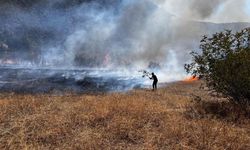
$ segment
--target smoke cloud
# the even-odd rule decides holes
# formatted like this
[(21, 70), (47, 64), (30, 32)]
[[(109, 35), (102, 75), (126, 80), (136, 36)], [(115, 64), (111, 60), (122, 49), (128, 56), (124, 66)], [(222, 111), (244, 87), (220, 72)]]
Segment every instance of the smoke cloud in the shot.
[(226, 1), (228, 0), (210, 0), (209, 2), (197, 0), (191, 0), (190, 3), (189, 9), (191, 14), (196, 16), (202, 19), (211, 16), (214, 12), (215, 11), (219, 8), (220, 5)]
[[(143, 0), (139, 1), (129, 0), (84, 0), (72, 1), (68, 0), (42, 1), (37, 0), (33, 1), (25, 0), (8, 2), (4, 1), (0, 1), (0, 17), (1, 21), (0, 36), (0, 45), (6, 44), (8, 47), (0, 46), (1, 52), (0, 60), (3, 62), (10, 59), (16, 62), (21, 63), (26, 62), (26, 65), (61, 67), (105, 67), (116, 68), (120, 67), (129, 68), (146, 68), (150, 62), (158, 63), (164, 71), (164, 74), (172, 72), (176, 78), (177, 74), (183, 74), (183, 64), (190, 59), (188, 55), (190, 50), (198, 48), (199, 40), (202, 35), (225, 29), (226, 27), (221, 25), (202, 22), (205, 21), (217, 21), (225, 15), (225, 21), (230, 21), (230, 15), (236, 21), (243, 21), (248, 18), (247, 14), (242, 12), (245, 0), (239, 0), (236, 4), (234, 0), (212, 0), (208, 1), (194, 0)], [(229, 29), (237, 30), (250, 24), (226, 25)]]

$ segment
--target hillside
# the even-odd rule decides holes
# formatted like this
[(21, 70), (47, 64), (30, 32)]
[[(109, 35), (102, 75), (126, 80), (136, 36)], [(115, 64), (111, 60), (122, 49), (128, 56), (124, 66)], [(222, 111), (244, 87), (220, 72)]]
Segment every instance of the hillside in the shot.
[(51, 95), (47, 94), (43, 95), (38, 95), (0, 94), (0, 149), (214, 149), (249, 149), (250, 132), (249, 127), (250, 119), (249, 114), (244, 114), (241, 110), (231, 106), (226, 99), (213, 96), (203, 89), (200, 89), (201, 81), (193, 82), (180, 82), (169, 84), (155, 92), (148, 89), (132, 91), (128, 93), (120, 93), (93, 95), (80, 95), (68, 94), (61, 96)]

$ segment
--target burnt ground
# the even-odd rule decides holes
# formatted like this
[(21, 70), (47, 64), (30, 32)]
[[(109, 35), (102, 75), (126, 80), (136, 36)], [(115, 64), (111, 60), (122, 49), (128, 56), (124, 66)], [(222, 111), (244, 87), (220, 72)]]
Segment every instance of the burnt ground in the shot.
[(130, 77), (120, 74), (116, 74), (109, 70), (80, 69), (75, 70), (59, 69), (42, 69), (18, 68), (4, 67), (0, 67), (0, 92), (30, 93), (55, 93), (74, 92), (79, 93), (112, 92), (125, 91), (133, 89), (143, 87), (140, 77)]

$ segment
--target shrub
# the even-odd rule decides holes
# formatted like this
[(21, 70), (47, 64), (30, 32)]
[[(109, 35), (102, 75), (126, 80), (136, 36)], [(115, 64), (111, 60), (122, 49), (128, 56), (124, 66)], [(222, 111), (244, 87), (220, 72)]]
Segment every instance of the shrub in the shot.
[(243, 105), (250, 104), (250, 27), (239, 32), (234, 33), (228, 30), (215, 34), (211, 37), (204, 36), (201, 41), (200, 48), (202, 51), (202, 53), (192, 52), (191, 53), (193, 59), (191, 63), (184, 66), (187, 72), (204, 79), (209, 87), (214, 90), (227, 96), (232, 102)]

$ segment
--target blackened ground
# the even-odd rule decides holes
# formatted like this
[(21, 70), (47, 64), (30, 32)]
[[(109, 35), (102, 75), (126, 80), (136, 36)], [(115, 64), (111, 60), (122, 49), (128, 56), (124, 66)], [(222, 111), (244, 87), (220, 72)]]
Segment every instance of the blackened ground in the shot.
[(104, 92), (110, 92), (125, 91), (130, 90), (135, 88), (139, 88), (143, 85), (139, 77), (130, 77), (123, 75), (118, 75), (113, 73), (109, 70), (103, 70), (81, 69), (76, 70), (54, 69), (39, 69), (4, 67), (0, 67), (0, 92), (5, 92), (28, 93), (55, 93), (72, 92), (81, 93)]

